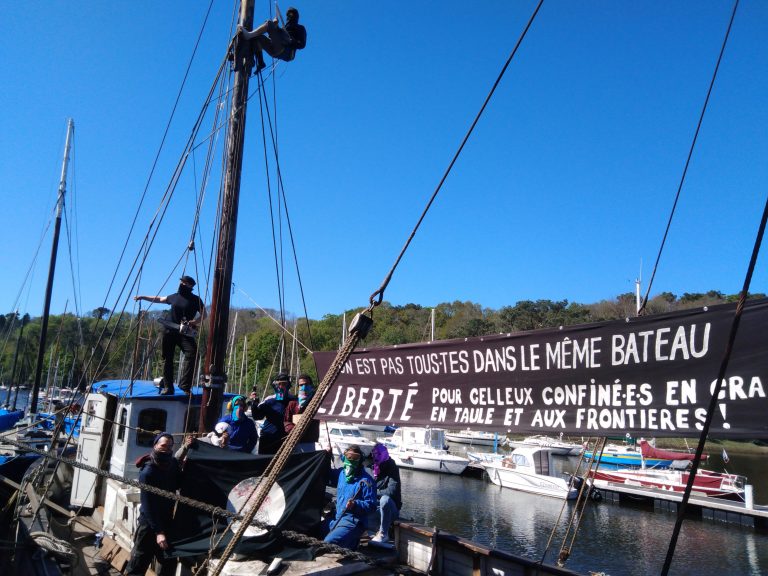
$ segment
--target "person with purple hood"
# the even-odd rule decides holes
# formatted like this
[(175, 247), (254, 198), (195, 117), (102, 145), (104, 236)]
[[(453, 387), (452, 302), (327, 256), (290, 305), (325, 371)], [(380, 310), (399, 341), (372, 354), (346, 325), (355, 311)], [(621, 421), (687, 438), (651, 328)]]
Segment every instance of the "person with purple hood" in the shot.
[(377, 495), (379, 503), (380, 525), (378, 531), (371, 540), (372, 543), (389, 544), (389, 530), (394, 520), (399, 519), (399, 512), (402, 507), (400, 474), (398, 466), (390, 457), (385, 445), (378, 443), (372, 449), (371, 454), (373, 461), (373, 476), (376, 483)]

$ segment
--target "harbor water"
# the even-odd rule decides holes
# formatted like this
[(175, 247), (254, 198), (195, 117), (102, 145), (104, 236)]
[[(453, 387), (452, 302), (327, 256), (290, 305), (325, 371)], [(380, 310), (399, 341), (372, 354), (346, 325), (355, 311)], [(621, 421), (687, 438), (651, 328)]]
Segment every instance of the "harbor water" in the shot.
[[(401, 470), (403, 489), (403, 516), (419, 523), (533, 560), (543, 560), (555, 565), (574, 503), (499, 487), (484, 478), (438, 474), (413, 470)], [(660, 574), (677, 517), (673, 514), (609, 503), (590, 501), (583, 515), (565, 567), (583, 574), (593, 572), (616, 576)], [(684, 521), (669, 574), (706, 576), (725, 575), (768, 575), (768, 534), (727, 523), (690, 519)], [(746, 475), (755, 487), (755, 503), (768, 503), (768, 488), (764, 479), (768, 476), (768, 458), (754, 456), (731, 456), (728, 471)], [(566, 473), (575, 470), (578, 458), (555, 458), (557, 468)], [(450, 446), (452, 452), (461, 454), (465, 447)]]

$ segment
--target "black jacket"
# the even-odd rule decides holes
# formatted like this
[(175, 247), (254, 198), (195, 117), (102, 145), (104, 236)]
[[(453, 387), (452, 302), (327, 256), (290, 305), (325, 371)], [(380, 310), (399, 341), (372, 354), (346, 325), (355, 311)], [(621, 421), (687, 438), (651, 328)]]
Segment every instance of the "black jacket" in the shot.
[(377, 498), (386, 495), (393, 499), (399, 511), (402, 507), (401, 490), (401, 483), (399, 469), (396, 463), (390, 458), (379, 465), (379, 474), (375, 477), (377, 488)]

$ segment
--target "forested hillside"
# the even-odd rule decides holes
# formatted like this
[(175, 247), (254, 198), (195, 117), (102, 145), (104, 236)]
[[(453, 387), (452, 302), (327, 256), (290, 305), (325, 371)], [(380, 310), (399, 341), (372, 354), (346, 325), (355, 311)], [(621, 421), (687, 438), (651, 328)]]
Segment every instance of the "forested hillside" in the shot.
[[(65, 314), (50, 317), (43, 382), (56, 381), (58, 386), (81, 386), (97, 380), (113, 378), (151, 378), (160, 375), (162, 370), (159, 341), (161, 327), (155, 320), (161, 310), (138, 316), (113, 314), (109, 310), (100, 307), (86, 317)], [(279, 369), (315, 373), (309, 350), (335, 350), (341, 342), (344, 319), (349, 322), (358, 310), (329, 315), (318, 320), (289, 317), (284, 330), (275, 319), (279, 314), (268, 315), (261, 311), (238, 309), (231, 312), (230, 327), (233, 332), (228, 368), (229, 382), (241, 389), (262, 388)], [(527, 330), (621, 319), (635, 315), (635, 296), (629, 292), (611, 300), (588, 304), (546, 300), (524, 301), (496, 310), (471, 302), (440, 303), (435, 308), (434, 339), (439, 340)], [(12, 382), (28, 384), (33, 380), (41, 320), (11, 313), (0, 317), (0, 381), (5, 384)], [(374, 311), (374, 327), (362, 345), (372, 347), (430, 340), (432, 308), (414, 304), (395, 306), (385, 302)], [(738, 296), (712, 291), (705, 293), (684, 294), (680, 297), (663, 292), (648, 302), (647, 314), (656, 314), (735, 301)], [(205, 330), (200, 338), (200, 356), (204, 359), (206, 339)], [(751, 298), (763, 298), (765, 294), (752, 294)]]

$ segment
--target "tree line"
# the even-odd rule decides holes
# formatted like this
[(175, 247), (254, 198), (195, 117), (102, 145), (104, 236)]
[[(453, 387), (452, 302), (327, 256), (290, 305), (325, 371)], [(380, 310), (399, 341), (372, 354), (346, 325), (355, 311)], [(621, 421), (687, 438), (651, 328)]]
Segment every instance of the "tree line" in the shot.
[[(154, 320), (164, 312), (114, 315), (107, 308), (98, 308), (81, 318), (70, 313), (51, 316), (43, 369), (43, 386), (53, 381), (57, 387), (84, 387), (93, 381), (122, 378), (151, 379), (162, 374), (162, 362), (159, 341), (162, 327)], [(350, 322), (358, 309), (339, 314), (329, 314), (318, 320), (296, 317), (288, 317), (284, 327), (273, 319), (281, 316), (276, 312), (246, 309), (233, 309), (230, 320), (231, 336), (227, 367), (230, 390), (244, 392), (255, 388), (261, 395), (277, 372), (288, 371), (295, 375), (303, 371), (317, 377), (310, 351), (333, 351), (341, 345), (344, 320)], [(439, 340), (505, 333), (622, 319), (636, 315), (635, 294), (628, 293), (592, 304), (547, 300), (526, 300), (498, 309), (487, 308), (478, 303), (456, 301), (434, 306), (434, 339)], [(42, 319), (10, 313), (0, 316), (0, 383), (31, 385), (34, 375)], [(384, 301), (374, 312), (374, 326), (362, 344), (368, 348), (431, 340), (433, 308), (416, 304), (394, 305)], [(647, 303), (646, 314), (658, 314), (737, 301), (738, 296), (711, 290), (706, 293), (685, 293), (680, 297), (668, 292), (659, 294)], [(200, 337), (199, 358), (205, 358), (206, 333), (204, 328)], [(749, 298), (764, 298), (765, 294), (751, 294)]]

